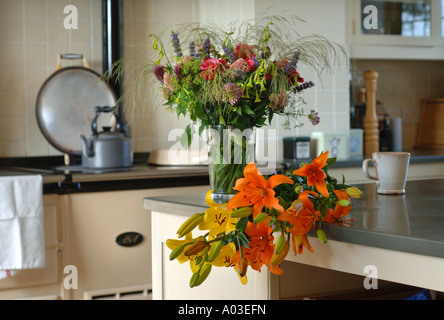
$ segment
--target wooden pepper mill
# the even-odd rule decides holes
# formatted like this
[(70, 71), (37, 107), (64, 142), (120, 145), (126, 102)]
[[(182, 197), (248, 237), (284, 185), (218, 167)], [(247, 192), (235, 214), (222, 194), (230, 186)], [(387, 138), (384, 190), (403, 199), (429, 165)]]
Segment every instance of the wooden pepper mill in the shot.
[(370, 156), (374, 152), (379, 152), (379, 136), (378, 121), (376, 113), (376, 94), (378, 74), (375, 70), (367, 70), (364, 74), (365, 83), (367, 95), (366, 104), (366, 112), (363, 125), (364, 129), (364, 156)]

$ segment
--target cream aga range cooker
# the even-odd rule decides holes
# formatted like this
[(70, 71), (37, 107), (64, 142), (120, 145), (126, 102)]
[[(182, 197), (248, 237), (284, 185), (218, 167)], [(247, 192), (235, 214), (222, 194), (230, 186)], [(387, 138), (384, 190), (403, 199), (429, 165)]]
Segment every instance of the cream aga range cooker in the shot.
[[(84, 192), (69, 193), (70, 215), (70, 263), (77, 265), (79, 272), (79, 289), (71, 291), (74, 299), (96, 299), (100, 298), (123, 299), (151, 299), (151, 227), (151, 217), (150, 212), (142, 208), (143, 197), (203, 193), (208, 191), (208, 168), (181, 168), (155, 167), (143, 165), (133, 167), (130, 171), (89, 174), (72, 174), (72, 183)], [(98, 186), (106, 186), (113, 190), (101, 191), (97, 191)]]
[[(46, 247), (46, 269), (25, 271), (10, 281), (0, 281), (0, 298), (10, 298), (47, 297), (58, 299), (151, 299), (151, 227), (151, 213), (142, 208), (143, 197), (200, 193), (208, 192), (208, 168), (204, 166), (161, 166), (147, 165), (146, 158), (140, 163), (135, 163), (129, 168), (98, 170), (85, 169), (80, 165), (42, 165), (38, 168), (25, 164), (21, 167), (3, 168), (0, 174), (42, 174), (44, 183), (44, 192)], [(67, 288), (64, 283), (70, 274), (69, 266), (75, 266), (77, 273), (76, 287)], [(46, 159), (31, 159), (35, 162), (45, 162)]]

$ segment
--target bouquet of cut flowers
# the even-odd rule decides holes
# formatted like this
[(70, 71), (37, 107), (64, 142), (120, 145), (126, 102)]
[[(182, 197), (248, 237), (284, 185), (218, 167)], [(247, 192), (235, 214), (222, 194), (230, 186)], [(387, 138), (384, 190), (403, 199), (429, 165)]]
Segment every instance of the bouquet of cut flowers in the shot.
[[(227, 34), (222, 43), (215, 44), (216, 39), (211, 39), (207, 32), (200, 32), (196, 35), (198, 46), (194, 41), (190, 41), (188, 47), (189, 55), (184, 56), (179, 39), (179, 32), (171, 32), (171, 40), (175, 55), (175, 65), (166, 59), (165, 64), (161, 65), (162, 58), (166, 57), (165, 49), (158, 36), (151, 34), (154, 39), (153, 48), (158, 49), (160, 58), (156, 61), (153, 71), (160, 84), (160, 88), (163, 98), (168, 101), (165, 104), (179, 115), (188, 115), (192, 121), (200, 120), (201, 130), (208, 125), (215, 125), (234, 126), (242, 131), (248, 128), (263, 126), (267, 120), (271, 122), (274, 114), (280, 114), (295, 118), (304, 115), (303, 110), (296, 108), (295, 94), (314, 85), (312, 81), (305, 81), (296, 69), (301, 51), (295, 51), (290, 58), (283, 57), (275, 59), (271, 59), (273, 53), (268, 44), (270, 40), (270, 30), (271, 22), (262, 31), (263, 36), (254, 43), (251, 37), (248, 42), (234, 43), (231, 32)], [(316, 113), (313, 109), (309, 115), (314, 125), (320, 121)], [(192, 130), (190, 125), (186, 130)]]
[[(314, 126), (320, 121), (318, 113), (313, 109), (306, 113), (302, 107), (305, 102), (299, 93), (316, 85), (311, 81), (306, 81), (297, 69), (300, 61), (319, 73), (326, 69), (331, 70), (333, 65), (346, 53), (343, 48), (319, 35), (299, 36), (295, 32), (298, 22), (304, 21), (295, 16), (270, 16), (251, 21), (245, 20), (232, 22), (225, 28), (211, 22), (202, 25), (190, 23), (178, 26), (176, 31), (171, 32), (171, 46), (164, 46), (160, 36), (153, 34), (148, 35), (153, 39), (152, 48), (158, 52), (158, 59), (142, 66), (136, 66), (134, 70), (119, 60), (111, 74), (118, 77), (126, 71), (130, 78), (135, 78), (133, 85), (127, 88), (122, 100), (126, 97), (134, 98), (147, 90), (146, 80), (152, 75), (165, 102), (165, 106), (179, 116), (188, 116), (194, 122), (199, 122), (199, 134), (208, 125), (217, 125), (232, 126), (242, 131), (248, 128), (259, 127), (271, 122), (275, 114), (287, 117), (283, 126), (287, 128), (302, 126), (301, 117), (307, 117)], [(181, 141), (184, 146), (189, 146), (194, 126), (189, 124)]]
[[(145, 80), (154, 80), (155, 86), (165, 101), (166, 108), (180, 116), (188, 116), (192, 122), (187, 125), (180, 138), (180, 142), (185, 149), (191, 144), (194, 133), (195, 124), (199, 124), (199, 136), (207, 127), (208, 145), (212, 153), (209, 157), (210, 184), (215, 190), (214, 194), (215, 198), (233, 193), (234, 182), (240, 177), (247, 163), (248, 143), (247, 132), (271, 123), (275, 115), (285, 117), (283, 128), (301, 127), (304, 123), (300, 119), (307, 119), (315, 126), (321, 120), (315, 108), (307, 112), (302, 108), (305, 103), (301, 92), (316, 85), (311, 81), (305, 80), (299, 70), (300, 62), (320, 73), (324, 70), (331, 71), (337, 62), (345, 53), (343, 48), (319, 35), (299, 36), (295, 31), (301, 19), (295, 16), (269, 16), (250, 21), (246, 20), (235, 21), (224, 27), (210, 22), (203, 24), (182, 24), (170, 36), (171, 46), (165, 46), (162, 41), (162, 37), (154, 34), (148, 35), (153, 39), (152, 48), (156, 50), (158, 57), (155, 61), (133, 68), (122, 61), (118, 62), (113, 71), (107, 73), (119, 77), (124, 71), (130, 79), (135, 79), (133, 85), (127, 86), (126, 91), (119, 101), (128, 97), (133, 99), (146, 92), (148, 87), (153, 88), (151, 81), (148, 85)], [(242, 134), (233, 135), (226, 139), (222, 132), (235, 131)], [(242, 157), (237, 157), (234, 150), (239, 150)], [(231, 150), (228, 155), (224, 156), (226, 150)], [(228, 145), (220, 144), (225, 140)]]
[[(307, 234), (315, 229), (317, 236), (324, 244), (328, 241), (322, 227), (326, 223), (343, 223), (353, 221), (345, 219), (351, 210), (350, 197), (359, 198), (363, 195), (358, 188), (339, 182), (328, 174), (328, 168), (334, 164), (337, 158), (328, 158), (328, 151), (318, 156), (312, 163), (302, 163), (299, 169), (289, 173), (272, 175), (266, 179), (252, 162), (245, 167), (244, 176), (237, 180), (234, 189), (238, 191), (227, 204), (215, 204), (211, 198), (211, 189), (207, 194), (206, 201), (209, 208), (203, 213), (197, 213), (184, 222), (177, 232), (179, 239), (169, 239), (166, 243), (171, 250), (170, 260), (177, 259), (181, 264), (189, 260), (192, 272), (190, 283), (191, 288), (200, 285), (210, 274), (212, 267), (233, 267), (243, 284), (247, 283), (246, 273), (249, 267), (258, 272), (265, 265), (270, 272), (280, 275), (284, 272), (279, 266), (292, 248), (295, 255), (302, 254), (304, 246), (308, 251), (313, 252)], [(193, 238), (192, 231), (197, 228), (204, 234)]]

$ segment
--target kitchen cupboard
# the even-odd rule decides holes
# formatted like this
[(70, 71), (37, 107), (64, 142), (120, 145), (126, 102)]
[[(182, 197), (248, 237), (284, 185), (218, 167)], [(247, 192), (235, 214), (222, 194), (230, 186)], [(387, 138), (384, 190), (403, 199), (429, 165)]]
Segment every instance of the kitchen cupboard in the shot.
[(43, 199), (44, 203), (44, 219), (45, 239), (46, 253), (45, 268), (37, 269), (29, 269), (21, 271), (13, 277), (6, 279), (0, 280), (0, 299), (61, 299), (66, 295), (61, 286), (62, 267), (66, 262), (66, 257), (65, 253), (66, 245), (66, 233), (63, 232), (63, 225), (67, 218), (67, 196), (51, 195), (44, 195)]
[[(103, 192), (94, 192), (69, 194), (69, 244), (70, 250), (68, 263), (76, 268), (78, 277), (77, 288), (69, 290), (69, 299), (151, 299), (151, 286), (152, 282), (151, 269), (151, 217), (142, 207), (143, 198), (147, 196), (180, 195), (206, 192), (210, 188), (207, 186), (165, 188)], [(123, 246), (118, 244), (116, 240), (119, 235), (130, 238), (134, 233), (143, 240), (138, 244), (133, 246)]]
[(350, 46), (350, 52), (351, 58), (362, 59), (421, 59), (440, 60), (444, 59), (444, 0), (436, 0), (415, 1), (407, 0), (385, 0), (381, 1), (365, 0), (347, 0), (347, 42)]

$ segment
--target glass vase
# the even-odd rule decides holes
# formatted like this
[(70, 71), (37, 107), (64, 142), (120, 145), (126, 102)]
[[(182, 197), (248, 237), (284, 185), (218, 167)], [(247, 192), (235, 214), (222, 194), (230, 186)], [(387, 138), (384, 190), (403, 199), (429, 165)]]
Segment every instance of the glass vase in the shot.
[(216, 126), (206, 126), (207, 136), (208, 152), (210, 188), (215, 190), (212, 192), (213, 201), (220, 204), (228, 202), (237, 191), (233, 189), (237, 179), (243, 177), (243, 171), (247, 163), (254, 162), (255, 148), (255, 132), (253, 127), (242, 131), (232, 126), (224, 126), (218, 125)]

